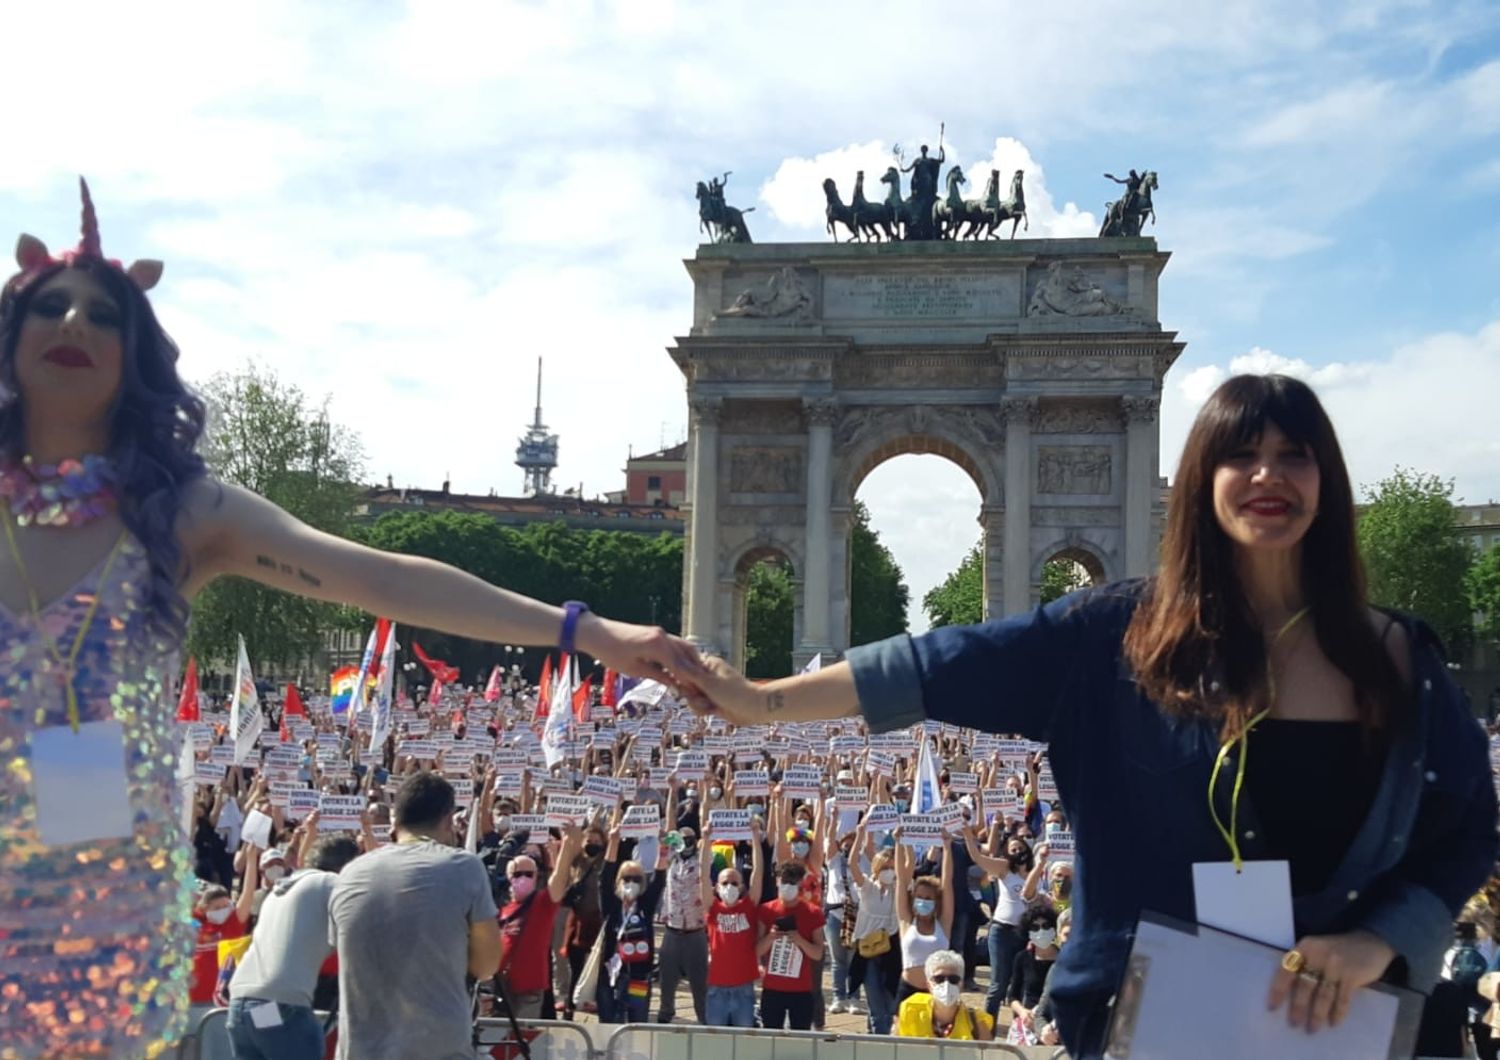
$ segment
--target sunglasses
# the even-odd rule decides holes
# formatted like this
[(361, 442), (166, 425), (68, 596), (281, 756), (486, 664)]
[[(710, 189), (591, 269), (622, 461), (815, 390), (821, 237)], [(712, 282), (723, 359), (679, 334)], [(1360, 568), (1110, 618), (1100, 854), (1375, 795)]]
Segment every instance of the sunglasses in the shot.
[(511, 874), (511, 879), (522, 878), (535, 878), (535, 873), (531, 871), (518, 871)]
[(961, 984), (961, 976), (954, 974), (952, 975), (935, 975), (929, 978), (933, 984)]
[(620, 876), (621, 882), (626, 883), (643, 883), (645, 879), (641, 876), (635, 876)]

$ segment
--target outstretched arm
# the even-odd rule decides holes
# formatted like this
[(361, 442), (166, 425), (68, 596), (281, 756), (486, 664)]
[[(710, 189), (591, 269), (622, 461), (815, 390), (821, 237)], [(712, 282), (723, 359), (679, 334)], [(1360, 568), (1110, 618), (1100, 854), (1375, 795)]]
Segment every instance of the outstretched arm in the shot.
[[(277, 589), (324, 601), (348, 604), (410, 625), (493, 642), (551, 646), (557, 642), (563, 619), (563, 609), (490, 585), (478, 578), (435, 560), (378, 551), (309, 527), (268, 500), (238, 486), (200, 479), (189, 489), (178, 528), (189, 557), (185, 594), (190, 598), (217, 575), (237, 575)], [(665, 671), (686, 677), (698, 671), (695, 649), (660, 630), (615, 622), (587, 613), (578, 620), (576, 646), (616, 670), (639, 676), (659, 676)]]
[(1128, 180), (1116, 177), (1110, 173), (1105, 173), (1104, 177), (1113, 181), (1119, 184), (1127, 184)]

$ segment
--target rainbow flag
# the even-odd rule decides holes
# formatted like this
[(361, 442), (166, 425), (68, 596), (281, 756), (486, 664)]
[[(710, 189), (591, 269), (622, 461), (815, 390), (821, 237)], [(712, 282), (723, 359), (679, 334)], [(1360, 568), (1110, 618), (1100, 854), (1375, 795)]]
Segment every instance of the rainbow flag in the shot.
[(332, 711), (336, 714), (343, 713), (349, 709), (358, 679), (359, 667), (347, 666), (331, 674), (330, 691), (332, 699)]

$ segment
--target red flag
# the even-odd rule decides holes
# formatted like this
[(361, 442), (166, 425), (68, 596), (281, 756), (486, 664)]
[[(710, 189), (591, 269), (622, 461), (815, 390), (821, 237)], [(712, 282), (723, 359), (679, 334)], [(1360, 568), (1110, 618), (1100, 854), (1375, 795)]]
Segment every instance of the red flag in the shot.
[(301, 701), (295, 685), (289, 682), (285, 693), (279, 731), (279, 742), (284, 743), (291, 743), (293, 739), (287, 719), (292, 716), (307, 717), (307, 713)]
[(428, 704), (435, 707), (439, 705), (444, 688), (442, 679), (435, 674), (427, 695), (427, 700)]
[(493, 668), (484, 692), (484, 701), (491, 703), (496, 702), (500, 697), (502, 692), (501, 667), (497, 664)]
[(417, 658), (436, 680), (444, 684), (449, 684), (457, 682), (460, 675), (457, 669), (441, 661), (433, 659), (426, 654), (415, 641), (412, 642), (413, 651)]
[(537, 706), (534, 720), (539, 720), (548, 717), (549, 713), (552, 679), (552, 658), (549, 654), (545, 659), (540, 679)]
[(195, 658), (190, 657), (185, 676), (176, 715), (176, 721), (200, 722), (198, 675)]
[(610, 669), (606, 669), (604, 674), (601, 701), (601, 705), (615, 709), (618, 703), (618, 673)]
[(593, 678), (592, 674), (573, 694), (572, 708), (575, 718), (582, 723), (588, 720), (592, 693)]

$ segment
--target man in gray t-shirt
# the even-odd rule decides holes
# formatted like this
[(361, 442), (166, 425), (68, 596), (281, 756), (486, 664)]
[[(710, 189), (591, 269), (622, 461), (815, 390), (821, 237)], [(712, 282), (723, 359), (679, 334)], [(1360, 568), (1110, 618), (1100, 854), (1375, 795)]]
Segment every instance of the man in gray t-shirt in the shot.
[(493, 976), (499, 964), (500, 939), (496, 912), (485, 867), (477, 857), (453, 846), (453, 787), (436, 774), (419, 773), (407, 780), (395, 799), (395, 843), (356, 859), (340, 875), (330, 902), (330, 938), (338, 948), (340, 999), (338, 1056), (343, 1060), (404, 1060), (411, 1057), (472, 1060), (472, 1000), (465, 986), (465, 972), (482, 979)]

